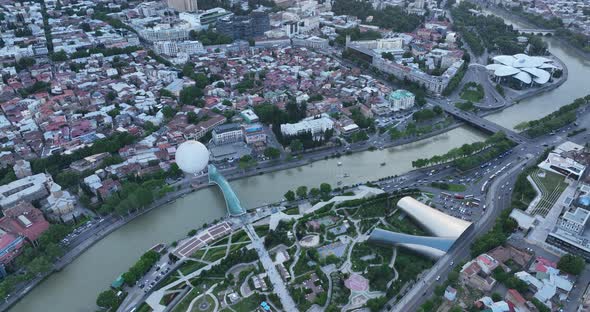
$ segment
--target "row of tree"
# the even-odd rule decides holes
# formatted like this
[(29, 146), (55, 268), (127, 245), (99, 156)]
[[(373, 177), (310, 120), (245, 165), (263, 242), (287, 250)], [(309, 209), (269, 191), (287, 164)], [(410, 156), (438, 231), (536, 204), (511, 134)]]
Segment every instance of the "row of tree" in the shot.
[(430, 158), (422, 159), (418, 159), (412, 162), (412, 166), (418, 168), (443, 163), (468, 157), (480, 152), (486, 149), (491, 147), (495, 147), (503, 143), (507, 140), (505, 135), (503, 132), (499, 132), (487, 138), (484, 142), (476, 142), (469, 144), (465, 144), (460, 147), (454, 148), (448, 152), (442, 155), (436, 155)]
[(526, 131), (526, 134), (532, 137), (537, 137), (551, 132), (574, 122), (577, 116), (577, 109), (590, 102), (590, 95), (588, 95), (583, 98), (579, 98), (575, 100), (570, 104), (564, 106), (544, 117), (539, 119), (521, 123), (514, 128)]
[(69, 225), (59, 224), (52, 224), (38, 239), (39, 246), (35, 248), (27, 244), (22, 252), (15, 260), (14, 264), (9, 269), (16, 271), (22, 270), (23, 274), (11, 274), (4, 278), (0, 283), (0, 298), (5, 298), (14, 288), (18, 283), (31, 280), (42, 274), (49, 272), (53, 269), (53, 263), (57, 258), (62, 256), (64, 251), (59, 242), (68, 235), (72, 231), (73, 227)]
[(307, 186), (299, 186), (294, 193), (292, 190), (290, 190), (284, 194), (284, 198), (288, 201), (293, 201), (297, 198), (302, 199), (309, 197), (316, 198), (320, 196), (324, 198), (329, 196), (332, 192), (332, 188), (330, 184), (326, 183), (321, 183), (319, 188), (311, 188), (308, 193), (308, 189)]
[(137, 262), (126, 272), (121, 275), (125, 283), (129, 286), (133, 286), (138, 280), (142, 278), (145, 273), (150, 270), (155, 263), (160, 259), (161, 255), (156, 251), (150, 250), (143, 254)]
[(174, 179), (182, 176), (182, 172), (174, 162), (168, 171), (161, 170), (146, 177), (128, 176), (126, 180), (121, 182), (121, 189), (105, 199), (98, 211), (102, 214), (107, 214), (113, 212), (121, 216), (140, 210), (147, 208), (153, 201), (169, 192), (174, 190), (164, 182), (168, 178)]
[(421, 122), (426, 121), (440, 116), (444, 113), (443, 112), (442, 108), (438, 105), (437, 105), (432, 109), (425, 108), (421, 110), (414, 113), (412, 117), (417, 122)]

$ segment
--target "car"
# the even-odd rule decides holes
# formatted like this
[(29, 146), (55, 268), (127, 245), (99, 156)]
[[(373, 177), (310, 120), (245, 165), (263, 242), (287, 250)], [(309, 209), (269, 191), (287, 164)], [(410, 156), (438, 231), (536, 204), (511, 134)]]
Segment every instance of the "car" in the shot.
[(436, 281), (439, 281), (441, 277), (440, 276), (440, 275), (436, 277)]
[(142, 289), (145, 287), (145, 283), (144, 285), (143, 283), (139, 285), (139, 288)]
[(454, 265), (454, 261), (451, 261), (450, 266), (453, 266)]

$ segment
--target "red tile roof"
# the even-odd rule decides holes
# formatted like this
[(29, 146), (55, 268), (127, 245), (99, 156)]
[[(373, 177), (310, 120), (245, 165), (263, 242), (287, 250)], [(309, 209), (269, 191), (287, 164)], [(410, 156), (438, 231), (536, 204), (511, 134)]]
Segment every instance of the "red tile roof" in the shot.
[[(30, 241), (34, 241), (38, 239), (41, 234), (49, 228), (49, 224), (45, 219), (42, 212), (27, 202), (21, 202), (13, 207), (4, 210), (5, 217), (0, 218), (0, 228), (7, 232), (17, 234), (25, 237)], [(22, 217), (26, 218), (30, 223), (26, 224), (23, 222)]]

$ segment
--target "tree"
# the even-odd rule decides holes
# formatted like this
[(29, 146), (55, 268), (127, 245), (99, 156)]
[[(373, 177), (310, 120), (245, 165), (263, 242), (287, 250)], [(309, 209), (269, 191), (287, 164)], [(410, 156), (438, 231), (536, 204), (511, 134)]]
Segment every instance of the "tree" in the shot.
[(305, 186), (300, 186), (296, 189), (296, 193), (299, 198), (303, 198), (307, 197), (307, 187)]
[(107, 309), (114, 307), (117, 305), (119, 300), (114, 290), (110, 289), (100, 293), (96, 301), (96, 303), (99, 307)]
[(85, 32), (89, 32), (92, 31), (91, 27), (88, 23), (84, 22), (80, 24), (81, 29)]
[(53, 62), (63, 62), (68, 60), (68, 57), (65, 51), (61, 50), (63, 51), (56, 52), (51, 55), (51, 57), (50, 57)]
[(314, 198), (319, 196), (320, 194), (320, 190), (317, 188), (311, 188), (309, 192), (310, 196)]
[(379, 297), (368, 300), (366, 304), (368, 308), (369, 308), (371, 312), (376, 312), (380, 311), (383, 306), (387, 303), (387, 298), (383, 296)]
[(585, 262), (582, 257), (570, 254), (566, 254), (558, 260), (557, 268), (565, 272), (575, 275), (579, 275), (583, 271), (585, 266)]
[(493, 293), (492, 293), (491, 297), (494, 302), (497, 302), (502, 300), (502, 296), (499, 293), (495, 292)]
[(198, 124), (200, 121), (200, 119), (197, 114), (193, 111), (189, 111), (187, 114), (187, 122), (190, 124)]
[(238, 166), (242, 169), (246, 169), (255, 166), (257, 162), (256, 161), (251, 155), (243, 155), (239, 160)]
[(193, 85), (193, 86), (184, 87), (180, 92), (180, 94), (179, 99), (182, 104), (189, 105), (198, 106), (198, 99), (203, 96), (203, 92), (202, 89), (198, 88), (199, 87)]
[(320, 189), (321, 193), (326, 194), (327, 194), (331, 193), (332, 189), (331, 185), (327, 183), (321, 183), (320, 185)]
[(284, 194), (284, 198), (288, 201), (294, 201), (295, 199), (295, 193), (291, 190), (290, 190)]
[(27, 266), (27, 271), (35, 275), (35, 276), (39, 274), (48, 272), (52, 269), (52, 265), (47, 258), (43, 256), (39, 256), (32, 260)]
[(165, 118), (169, 119), (175, 116), (176, 114), (176, 110), (175, 110), (169, 106), (164, 106), (162, 109), (162, 113)]
[(290, 144), (291, 151), (295, 152), (300, 151), (303, 149), (303, 145), (301, 141), (298, 139), (294, 139), (296, 140), (292, 140)]
[(273, 147), (269, 147), (265, 149), (264, 154), (267, 157), (271, 159), (276, 159), (280, 157), (280, 151), (276, 148)]

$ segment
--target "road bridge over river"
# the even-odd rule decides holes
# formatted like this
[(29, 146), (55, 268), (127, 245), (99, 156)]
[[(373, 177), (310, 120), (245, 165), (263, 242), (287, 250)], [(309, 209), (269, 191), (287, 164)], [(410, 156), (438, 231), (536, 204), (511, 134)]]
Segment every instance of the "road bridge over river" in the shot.
[(522, 135), (510, 129), (506, 128), (484, 118), (470, 112), (467, 112), (460, 109), (449, 103), (440, 102), (438, 103), (445, 112), (466, 123), (487, 132), (492, 133), (496, 133), (501, 131), (506, 134), (507, 138), (518, 144), (521, 144), (529, 140), (529, 139)]
[(554, 34), (555, 30), (551, 29), (533, 28), (524, 28), (514, 27), (514, 31), (515, 30), (522, 34), (540, 34), (545, 35), (551, 33), (549, 34)]

